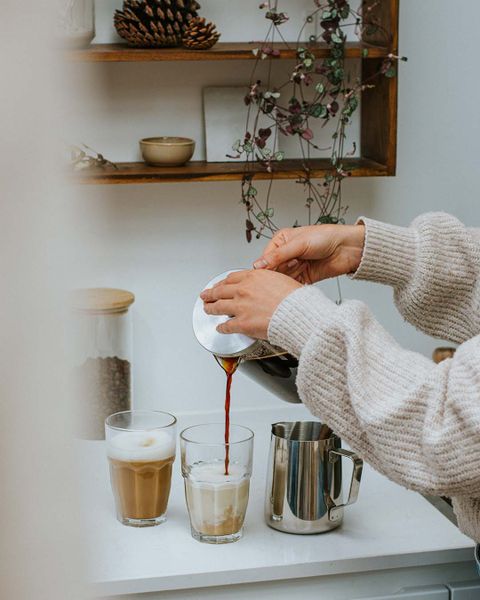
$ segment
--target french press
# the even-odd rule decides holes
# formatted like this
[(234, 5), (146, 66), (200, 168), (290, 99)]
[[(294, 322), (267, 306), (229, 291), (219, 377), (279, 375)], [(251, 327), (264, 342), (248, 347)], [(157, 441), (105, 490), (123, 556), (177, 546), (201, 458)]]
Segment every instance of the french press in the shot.
[[(196, 338), (203, 347), (218, 358), (240, 358), (238, 370), (257, 383), (286, 402), (295, 403), (301, 403), (295, 383), (298, 364), (297, 359), (278, 347), (271, 344), (266, 340), (257, 340), (242, 334), (223, 334), (218, 332), (216, 328), (220, 324), (228, 320), (228, 316), (209, 315), (205, 313), (202, 299), (198, 298), (194, 306), (193, 315), (193, 328)], [(204, 288), (210, 288), (227, 277), (231, 273), (242, 269), (234, 269), (221, 274), (211, 280)]]

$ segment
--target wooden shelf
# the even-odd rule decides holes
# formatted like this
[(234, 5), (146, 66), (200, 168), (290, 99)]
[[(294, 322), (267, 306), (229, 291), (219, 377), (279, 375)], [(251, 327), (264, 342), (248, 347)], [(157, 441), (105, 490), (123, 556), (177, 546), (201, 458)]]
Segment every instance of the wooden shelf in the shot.
[[(396, 171), (397, 109), (398, 77), (375, 80), (375, 85), (366, 89), (362, 96), (361, 111), (360, 158), (345, 159), (345, 167), (354, 177), (393, 176)], [(193, 161), (182, 167), (151, 167), (141, 162), (120, 163), (118, 170), (111, 167), (93, 169), (73, 174), (74, 181), (85, 184), (133, 184), (175, 182), (228, 181), (243, 180), (245, 164), (241, 162), (208, 163), (204, 161)], [(68, 60), (79, 62), (124, 62), (254, 60), (253, 49), (261, 47), (262, 42), (238, 42), (234, 43), (218, 43), (210, 50), (198, 51), (181, 48), (149, 49), (135, 49), (123, 44), (96, 44), (82, 50), (67, 51)], [(381, 70), (384, 59), (389, 53), (398, 54), (399, 0), (383, 0), (377, 4), (375, 17), (380, 26), (376, 31), (364, 31), (362, 41), (346, 44), (346, 57), (361, 59), (362, 79), (367, 82)], [(302, 160), (286, 160), (275, 165), (274, 179), (293, 180), (302, 176)], [(321, 178), (331, 171), (331, 165), (328, 159), (316, 159), (310, 163), (312, 178)], [(295, 59), (296, 42), (289, 48), (282, 42), (273, 46), (280, 51), (279, 59)], [(255, 180), (269, 180), (272, 175), (259, 165), (251, 165), (251, 173)], [(329, 56), (330, 49), (322, 44), (307, 45), (318, 58)], [(384, 47), (386, 38), (389, 40), (388, 49)]]
[[(251, 50), (261, 47), (262, 42), (247, 42), (225, 43), (219, 42), (211, 49), (202, 51), (179, 48), (144, 49), (131, 48), (124, 44), (94, 44), (85, 49), (68, 51), (67, 56), (68, 60), (79, 62), (138, 62), (161, 61), (193, 61), (252, 60), (256, 58)], [(381, 58), (388, 55), (390, 49), (373, 45), (368, 45), (358, 42), (352, 42), (346, 44), (346, 57), (351, 58)], [(291, 50), (285, 44), (280, 42), (273, 45), (280, 53), (279, 59), (296, 59), (296, 42), (292, 42)], [(305, 46), (312, 50), (317, 57), (327, 57), (331, 51), (323, 44), (305, 44)], [(368, 56), (364, 55), (364, 50), (368, 50)]]
[[(135, 184), (173, 182), (225, 181), (242, 180), (244, 173), (244, 163), (237, 162), (210, 163), (203, 161), (192, 161), (181, 167), (155, 167), (149, 166), (142, 162), (118, 163), (118, 170), (112, 167), (96, 168), (74, 174), (74, 181), (84, 184)], [(344, 161), (346, 169), (351, 170), (351, 175), (355, 177), (384, 176), (389, 174), (386, 166), (365, 158), (352, 158)], [(302, 175), (301, 160), (283, 160), (274, 172), (274, 179), (295, 179)], [(331, 170), (329, 159), (317, 159), (313, 161), (312, 177), (321, 178)], [(270, 179), (271, 175), (264, 168), (257, 165), (252, 165), (252, 172), (257, 180)]]

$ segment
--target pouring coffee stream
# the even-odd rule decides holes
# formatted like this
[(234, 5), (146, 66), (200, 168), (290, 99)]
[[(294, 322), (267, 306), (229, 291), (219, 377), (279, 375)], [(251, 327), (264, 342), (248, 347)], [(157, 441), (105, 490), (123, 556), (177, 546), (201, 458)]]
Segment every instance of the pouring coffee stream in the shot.
[(225, 405), (225, 433), (224, 437), (225, 443), (225, 469), (224, 474), (229, 476), (229, 450), (230, 428), (230, 415), (231, 393), (231, 387), (233, 376), (238, 367), (241, 360), (240, 358), (235, 358), (221, 357), (214, 355), (216, 361), (226, 373), (227, 378), (226, 382)]

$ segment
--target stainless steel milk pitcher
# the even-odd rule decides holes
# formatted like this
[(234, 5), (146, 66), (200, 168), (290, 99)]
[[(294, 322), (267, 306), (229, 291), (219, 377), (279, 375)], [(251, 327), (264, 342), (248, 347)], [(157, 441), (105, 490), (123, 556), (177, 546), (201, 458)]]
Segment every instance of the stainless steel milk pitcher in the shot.
[[(299, 534), (310, 534), (326, 532), (337, 527), (342, 523), (344, 507), (352, 504), (357, 500), (364, 461), (354, 453), (341, 448), (341, 440), (325, 425), (319, 422), (280, 422), (272, 425), (271, 441), (268, 468), (265, 507), (265, 516), (267, 524), (271, 527), (284, 532)], [(347, 501), (342, 502), (342, 457), (348, 458), (353, 464), (351, 481)]]

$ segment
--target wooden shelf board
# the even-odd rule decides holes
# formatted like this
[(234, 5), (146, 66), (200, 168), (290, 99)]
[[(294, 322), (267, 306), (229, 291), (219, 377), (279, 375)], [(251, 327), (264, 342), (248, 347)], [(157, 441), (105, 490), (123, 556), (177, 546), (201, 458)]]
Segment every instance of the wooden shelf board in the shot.
[[(74, 182), (85, 184), (136, 184), (174, 182), (226, 181), (242, 180), (244, 173), (245, 164), (241, 162), (210, 163), (203, 161), (192, 161), (181, 167), (157, 167), (149, 166), (142, 162), (118, 163), (118, 170), (112, 167), (96, 168), (73, 174)], [(386, 166), (365, 158), (351, 158), (344, 161), (345, 166), (354, 177), (379, 176), (390, 175)], [(301, 160), (285, 160), (278, 164), (273, 174), (275, 179), (295, 179), (302, 175)], [(331, 170), (329, 159), (316, 159), (311, 162), (312, 166), (312, 177), (321, 178)], [(270, 179), (271, 174), (259, 165), (252, 165), (252, 172), (256, 180)]]
[[(230, 60), (252, 60), (256, 58), (251, 50), (261, 47), (262, 42), (219, 42), (212, 49), (200, 51), (181, 48), (140, 49), (129, 47), (125, 44), (92, 44), (86, 49), (66, 51), (68, 60), (79, 62), (123, 62), (174, 61), (197, 61), (202, 60), (207, 61)], [(379, 58), (387, 56), (390, 50), (383, 47), (368, 45), (358, 42), (348, 42), (346, 46), (346, 57), (351, 58), (363, 58), (363, 49), (368, 49), (368, 58)], [(296, 42), (291, 42), (292, 46), (289, 50), (284, 43), (280, 42), (272, 45), (279, 50), (281, 59), (294, 59), (296, 55)], [(327, 46), (323, 44), (305, 44), (305, 46), (312, 50), (317, 57), (328, 57), (330, 52)]]

